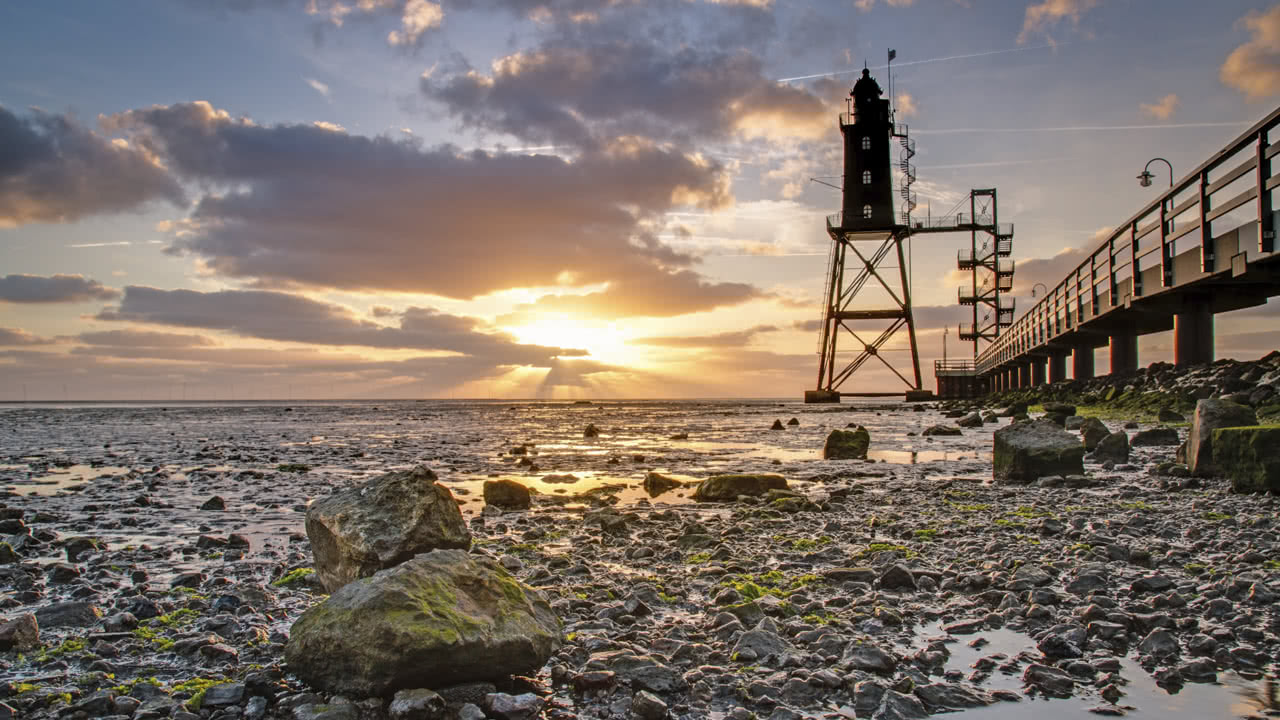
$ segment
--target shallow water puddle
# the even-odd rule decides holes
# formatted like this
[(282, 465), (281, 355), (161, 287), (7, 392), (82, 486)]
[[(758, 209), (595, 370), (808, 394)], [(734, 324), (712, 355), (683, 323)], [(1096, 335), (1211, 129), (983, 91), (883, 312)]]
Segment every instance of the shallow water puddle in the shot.
[(68, 489), (79, 486), (91, 480), (123, 475), (129, 473), (129, 468), (114, 466), (94, 466), (79, 464), (57, 469), (45, 475), (27, 479), (7, 478), (5, 482), (9, 490), (16, 491), (27, 490), (31, 494), (49, 496)]

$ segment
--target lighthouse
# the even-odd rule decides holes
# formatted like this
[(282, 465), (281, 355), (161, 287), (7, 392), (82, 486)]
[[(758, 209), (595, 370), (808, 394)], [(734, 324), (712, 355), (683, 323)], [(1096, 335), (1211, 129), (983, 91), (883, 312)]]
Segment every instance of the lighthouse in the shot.
[(897, 226), (894, 210), (890, 148), (893, 132), (888, 99), (882, 98), (883, 90), (865, 67), (851, 92), (851, 112), (840, 115), (840, 124), (844, 142), (844, 176), (842, 206), (842, 229), (855, 231), (894, 230)]

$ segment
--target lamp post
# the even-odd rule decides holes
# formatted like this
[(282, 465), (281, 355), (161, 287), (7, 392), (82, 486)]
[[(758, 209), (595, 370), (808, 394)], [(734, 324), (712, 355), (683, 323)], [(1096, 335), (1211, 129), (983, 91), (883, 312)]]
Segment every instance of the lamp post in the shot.
[(1137, 178), (1142, 187), (1151, 187), (1154, 176), (1149, 170), (1151, 164), (1158, 161), (1163, 162), (1168, 166), (1169, 172), (1169, 185), (1171, 189), (1173, 185), (1173, 171), (1171, 163), (1167, 160), (1163, 158), (1158, 157), (1148, 161), (1143, 171)]

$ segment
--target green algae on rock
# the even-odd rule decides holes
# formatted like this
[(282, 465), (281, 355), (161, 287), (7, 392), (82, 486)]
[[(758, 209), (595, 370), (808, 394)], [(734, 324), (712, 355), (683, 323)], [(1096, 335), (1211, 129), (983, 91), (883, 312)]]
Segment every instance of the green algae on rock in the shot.
[(316, 577), (327, 592), (332, 592), (352, 581), (375, 573), (433, 549), (470, 549), (471, 536), (451, 491), (436, 482), (436, 476), (428, 467), (420, 466), (410, 470), (388, 473), (350, 490), (335, 493), (314, 502), (306, 513), (305, 528), (314, 553)]
[(1212, 463), (1218, 472), (1230, 478), (1233, 492), (1242, 493), (1265, 492), (1280, 492), (1280, 425), (1219, 428), (1212, 433)]
[(433, 688), (474, 681), (498, 679), (539, 670), (561, 643), (561, 623), (546, 600), (536, 591), (520, 583), (495, 561), (454, 549), (432, 551), (343, 587), (307, 612), (293, 625), (284, 655), (291, 671), (307, 683), (326, 692), (355, 696), (390, 696), (400, 689)]
[(866, 459), (870, 441), (869, 433), (865, 427), (859, 425), (854, 431), (835, 429), (826, 438), (823, 450), (823, 458), (840, 460), (859, 459)]
[(783, 475), (768, 473), (758, 474), (728, 474), (709, 477), (697, 486), (693, 496), (696, 501), (731, 501), (742, 495), (756, 496), (765, 494), (772, 489), (788, 489), (788, 484)]

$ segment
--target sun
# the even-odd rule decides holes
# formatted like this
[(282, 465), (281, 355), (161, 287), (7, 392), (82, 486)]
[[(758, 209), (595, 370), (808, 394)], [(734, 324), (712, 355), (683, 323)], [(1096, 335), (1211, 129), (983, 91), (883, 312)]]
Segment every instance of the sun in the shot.
[(537, 314), (532, 323), (506, 328), (519, 342), (570, 349), (583, 349), (588, 351), (593, 359), (603, 362), (618, 362), (626, 359), (631, 352), (626, 345), (626, 333), (614, 323), (595, 322), (565, 313), (551, 313), (543, 312)]

